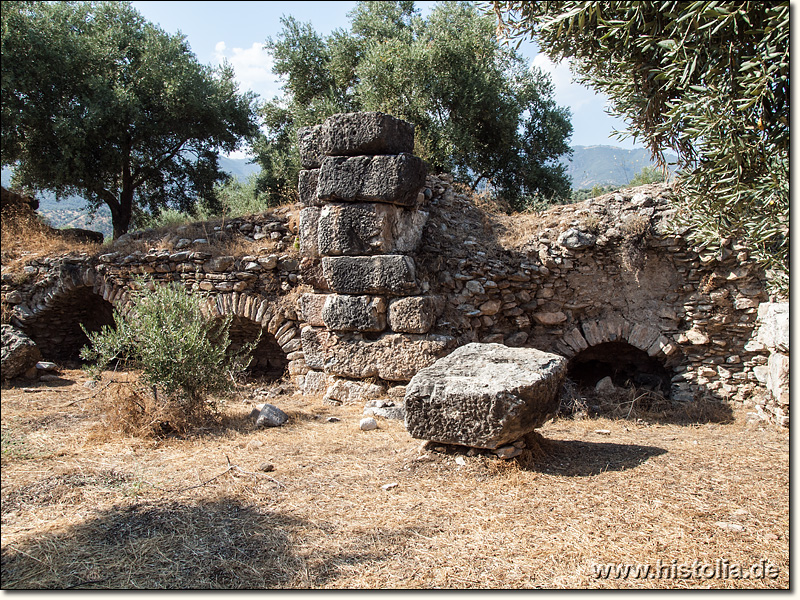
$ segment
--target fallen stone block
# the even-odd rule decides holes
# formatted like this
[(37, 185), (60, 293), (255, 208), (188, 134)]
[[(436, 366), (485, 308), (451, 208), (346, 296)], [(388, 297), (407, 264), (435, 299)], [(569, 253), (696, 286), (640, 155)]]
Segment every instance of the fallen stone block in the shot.
[(323, 277), (331, 290), (338, 293), (359, 295), (368, 294), (411, 295), (418, 291), (414, 261), (410, 257), (402, 255), (381, 255), (383, 256), (353, 257), (347, 256), (322, 258)]
[(378, 399), (374, 400), (371, 400), (366, 403), (363, 413), (366, 416), (381, 417), (386, 419), (399, 420), (404, 420), (405, 416), (405, 410), (403, 406), (397, 406), (394, 402)]
[(322, 162), (317, 183), (317, 199), (326, 202), (340, 201), (351, 202), (378, 202), (408, 206), (416, 206), (418, 195), (425, 182), (426, 171), (423, 161), (419, 158), (410, 154), (390, 155), (341, 157), (326, 157)]
[(301, 389), (302, 393), (306, 395), (313, 396), (324, 394), (329, 386), (331, 378), (321, 371), (308, 371), (303, 377)]
[(37, 363), (41, 358), (40, 350), (33, 340), (22, 331), (10, 325), (2, 324), (2, 354), (0, 370), (3, 380), (13, 379), (35, 368)]
[(358, 381), (336, 378), (326, 391), (323, 400), (327, 402), (347, 404), (350, 403), (360, 403), (383, 396), (386, 392), (385, 386), (363, 381)]
[(102, 244), (104, 240), (104, 234), (96, 231), (79, 228), (67, 228), (63, 229), (52, 229), (51, 231), (56, 235), (65, 239), (72, 240), (79, 242), (89, 242), (91, 243)]
[(256, 428), (274, 427), (278, 427), (287, 422), (289, 418), (287, 414), (277, 407), (268, 403), (266, 403), (253, 409), (251, 416), (256, 418)]
[(342, 113), (331, 116), (321, 126), (320, 147), (325, 155), (343, 156), (411, 153), (414, 146), (414, 125), (410, 123), (380, 112), (359, 112), (355, 113)]
[(558, 411), (558, 392), (566, 373), (567, 360), (560, 356), (530, 348), (511, 348), (498, 344), (471, 343), (458, 349), (416, 374), (407, 387), (405, 398), (406, 426), (412, 437), (450, 444), (456, 444), (493, 450), (514, 442), (542, 425)]
[(356, 256), (376, 254), (403, 254), (412, 252), (419, 243), (429, 213), (423, 211), (411, 210), (389, 204), (371, 203), (354, 203), (352, 204), (331, 204), (323, 207), (319, 215), (317, 235), (317, 243), (320, 254), (326, 256), (351, 255)]

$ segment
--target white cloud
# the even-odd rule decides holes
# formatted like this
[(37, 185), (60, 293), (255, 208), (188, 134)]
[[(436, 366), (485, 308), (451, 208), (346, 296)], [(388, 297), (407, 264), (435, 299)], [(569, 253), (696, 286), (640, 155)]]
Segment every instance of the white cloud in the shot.
[(573, 81), (573, 75), (570, 70), (568, 61), (564, 60), (557, 64), (553, 63), (545, 54), (539, 53), (534, 58), (531, 64), (550, 74), (555, 88), (555, 99), (557, 104), (568, 107), (575, 113), (579, 111), (584, 107), (600, 104), (605, 105), (605, 99), (588, 88)]
[(233, 67), (236, 75), (236, 79), (240, 85), (240, 91), (252, 90), (266, 100), (280, 94), (280, 83), (272, 72), (273, 60), (262, 43), (253, 43), (250, 48), (228, 48), (224, 41), (219, 41), (215, 47), (215, 58), (220, 64), (225, 58)]

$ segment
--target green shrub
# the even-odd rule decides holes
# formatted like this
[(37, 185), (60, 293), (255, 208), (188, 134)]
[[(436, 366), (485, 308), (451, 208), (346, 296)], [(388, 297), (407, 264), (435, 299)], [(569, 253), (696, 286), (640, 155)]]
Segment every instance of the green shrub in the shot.
[(94, 369), (103, 369), (116, 359), (142, 371), (141, 381), (152, 395), (152, 402), (142, 403), (143, 418), (157, 417), (159, 413), (169, 416), (173, 423), (161, 423), (161, 429), (182, 429), (177, 425), (199, 423), (216, 412), (216, 403), (212, 395), (224, 395), (233, 389), (236, 377), (246, 368), (257, 339), (236, 354), (228, 353), (230, 318), (215, 318), (204, 313), (202, 299), (191, 295), (178, 285), (157, 286), (139, 279), (132, 300), (132, 310), (125, 319), (115, 311), (115, 328), (105, 326), (98, 332), (91, 333), (85, 330), (91, 344), (82, 349), (81, 358), (95, 362)]
[(192, 216), (182, 211), (170, 208), (166, 208), (155, 214), (144, 211), (137, 211), (132, 221), (132, 229), (142, 229), (149, 228), (158, 229), (164, 227), (168, 227), (188, 224), (193, 221)]
[(665, 181), (665, 174), (663, 169), (656, 166), (644, 166), (641, 171), (632, 178), (628, 185), (632, 187), (655, 183), (660, 183)]
[(257, 191), (257, 175), (251, 175), (245, 182), (235, 177), (223, 184), (217, 185), (216, 190), (218, 206), (212, 207), (203, 203), (198, 212), (198, 218), (208, 220), (214, 217), (232, 218), (265, 212), (276, 203), (272, 203), (268, 194)]

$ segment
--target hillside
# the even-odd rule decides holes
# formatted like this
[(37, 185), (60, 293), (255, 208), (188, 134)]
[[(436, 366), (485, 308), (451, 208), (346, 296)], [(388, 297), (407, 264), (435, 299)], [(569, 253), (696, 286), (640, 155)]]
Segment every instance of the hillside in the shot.
[[(655, 163), (650, 157), (649, 151), (644, 149), (628, 150), (612, 146), (598, 145), (596, 146), (573, 146), (574, 152), (571, 160), (562, 159), (562, 164), (567, 164), (567, 173), (572, 179), (572, 188), (576, 190), (590, 188), (596, 185), (626, 185), (644, 167)], [(667, 154), (668, 161), (676, 158), (674, 154)]]
[[(111, 213), (106, 205), (101, 206), (92, 219), (88, 213), (85, 200), (78, 195), (68, 196), (57, 201), (53, 193), (41, 193), (37, 195), (39, 202), (39, 208), (37, 212), (43, 216), (52, 227), (59, 228), (82, 228), (101, 232), (107, 236), (111, 236), (113, 232)], [(252, 173), (256, 173), (261, 169), (257, 165), (249, 164), (247, 159), (236, 159), (220, 157), (220, 165), (222, 170), (234, 177), (244, 180)], [(2, 186), (8, 188), (11, 180), (12, 170), (6, 166), (2, 168)]]
[[(562, 163), (567, 164), (567, 173), (572, 177), (572, 189), (581, 189), (590, 188), (596, 185), (613, 185), (624, 186), (645, 166), (653, 164), (646, 149), (628, 150), (612, 146), (599, 145), (597, 146), (576, 146), (571, 160), (562, 159)], [(111, 216), (107, 206), (101, 206), (94, 218), (90, 220), (84, 199), (77, 196), (69, 196), (57, 202), (53, 194), (41, 193), (39, 197), (40, 206), (38, 212), (47, 219), (50, 225), (57, 228), (76, 227), (100, 231), (109, 237), (112, 233)], [(260, 170), (259, 166), (248, 162), (248, 158), (234, 158), (220, 157), (220, 165), (224, 171), (237, 178), (244, 180)], [(8, 187), (11, 177), (11, 170), (5, 166), (2, 170), (2, 185)]]

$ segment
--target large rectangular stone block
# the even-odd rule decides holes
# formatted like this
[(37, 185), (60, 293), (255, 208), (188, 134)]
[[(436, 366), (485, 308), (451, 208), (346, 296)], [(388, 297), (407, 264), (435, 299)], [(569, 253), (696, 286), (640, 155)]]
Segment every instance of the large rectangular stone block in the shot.
[(412, 437), (446, 443), (493, 449), (514, 442), (543, 424), (557, 412), (559, 404), (559, 390), (566, 374), (567, 360), (560, 356), (530, 348), (510, 348), (500, 344), (471, 343), (458, 349), (417, 373), (406, 388), (405, 400), (406, 426)]
[(391, 329), (396, 332), (423, 334), (429, 331), (444, 308), (444, 299), (440, 296), (412, 296), (392, 300), (389, 306), (388, 321)]
[(301, 165), (304, 169), (315, 169), (319, 167), (323, 156), (321, 145), (322, 139), (322, 125), (318, 125), (307, 127), (299, 128), (297, 133), (298, 139), (298, 146), (300, 155)]
[(302, 332), (303, 349), (307, 365), (313, 369), (324, 370), (326, 374), (355, 379), (377, 377), (389, 381), (408, 381), (421, 369), (432, 364), (439, 358), (455, 347), (456, 339), (448, 336), (434, 335), (386, 334), (375, 340), (366, 340), (358, 334), (341, 334), (311, 327), (305, 327)]
[(418, 195), (425, 182), (426, 171), (423, 161), (419, 158), (410, 154), (391, 155), (342, 157), (325, 157), (322, 162), (317, 183), (317, 197), (319, 201), (380, 202), (408, 206), (416, 205)]
[(350, 296), (333, 294), (327, 296), (322, 312), (324, 324), (330, 329), (336, 331), (350, 331), (373, 332), (383, 331), (386, 326), (386, 314), (387, 302), (385, 298), (368, 296)]
[(342, 156), (411, 153), (414, 146), (414, 125), (407, 122), (379, 112), (339, 113), (330, 117), (322, 124), (321, 135), (321, 149), (324, 154)]
[(300, 170), (298, 177), (298, 194), (301, 204), (305, 206), (319, 206), (323, 204), (317, 199), (317, 183), (319, 175), (319, 168), (314, 169)]
[(332, 291), (343, 294), (359, 295), (366, 294), (412, 295), (418, 291), (414, 261), (411, 257), (400, 255), (384, 255), (382, 256), (363, 256), (353, 257), (347, 256), (322, 258), (323, 277)]
[(319, 216), (317, 239), (319, 254), (326, 256), (337, 256), (342, 255), (359, 256), (375, 254), (394, 254), (413, 252), (419, 243), (429, 213), (405, 208), (394, 205), (375, 203), (354, 203), (352, 204), (331, 204), (323, 207)]
[(319, 256), (318, 237), (318, 227), (320, 215), (322, 209), (320, 207), (310, 206), (304, 208), (300, 211), (299, 226), (299, 234), (300, 252), (305, 257), (315, 258)]

